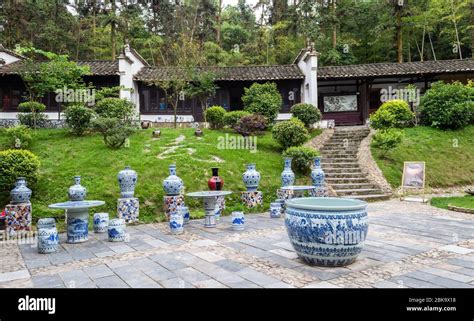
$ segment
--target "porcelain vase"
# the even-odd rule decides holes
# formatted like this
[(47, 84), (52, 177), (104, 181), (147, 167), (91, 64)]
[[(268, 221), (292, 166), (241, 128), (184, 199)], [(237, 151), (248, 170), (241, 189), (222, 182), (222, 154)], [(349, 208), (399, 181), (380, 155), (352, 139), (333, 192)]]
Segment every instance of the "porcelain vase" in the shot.
[(32, 190), (27, 187), (27, 183), (25, 178), (23, 177), (18, 177), (14, 188), (11, 190), (10, 195), (12, 204), (25, 203), (31, 202), (30, 201)]
[(38, 220), (36, 225), (38, 230), (46, 228), (56, 228), (56, 222), (54, 218), (42, 218)]
[(178, 214), (182, 215), (183, 217), (183, 224), (185, 224), (189, 223), (190, 219), (190, 215), (189, 208), (185, 206), (182, 206), (178, 207)]
[(126, 166), (124, 170), (120, 171), (118, 174), (118, 180), (120, 188), (122, 198), (133, 198), (134, 196), (134, 191), (136, 186), (137, 180), (137, 173), (128, 166)]
[(290, 186), (294, 184), (295, 179), (295, 175), (291, 168), (292, 158), (285, 158), (284, 161), (284, 169), (282, 173), (281, 174), (281, 181), (282, 187), (286, 186)]
[(59, 236), (56, 227), (47, 227), (49, 228), (45, 228), (39, 229), (38, 234), (38, 253), (42, 254), (53, 253), (57, 251), (59, 247)]
[(215, 167), (213, 168), (212, 169), (212, 176), (208, 181), (208, 186), (210, 190), (214, 190), (221, 191), (224, 185), (224, 182), (222, 178), (218, 175), (219, 168)]
[(81, 185), (81, 176), (74, 176), (74, 182), (75, 184), (69, 188), (68, 192), (68, 196), (70, 201), (82, 201), (86, 198), (87, 192), (86, 188)]
[(281, 211), (282, 207), (280, 202), (273, 202), (271, 203), (270, 204), (270, 217), (273, 218), (277, 218), (281, 217)]
[(183, 225), (184, 227), (184, 221), (182, 213), (181, 213), (177, 212), (179, 213), (174, 213), (170, 215), (170, 219), (169, 224), (171, 233), (174, 234), (181, 234), (184, 230)]
[(325, 174), (321, 166), (321, 157), (315, 157), (314, 160), (314, 164), (311, 172), (312, 184), (314, 186), (321, 187), (319, 186), (324, 186), (325, 178)]
[(174, 195), (179, 195), (181, 192), (184, 186), (182, 179), (177, 176), (176, 173), (176, 166), (177, 165), (173, 164), (169, 166), (169, 175), (163, 182), (163, 188), (166, 194), (171, 196)]
[(243, 212), (239, 211), (235, 211), (233, 212), (232, 213), (232, 229), (235, 230), (244, 230), (245, 226), (245, 217)]
[(256, 170), (256, 165), (254, 164), (248, 164), (247, 166), (247, 170), (243, 173), (242, 178), (243, 181), (247, 189), (247, 191), (257, 191), (258, 187), (261, 177), (260, 173)]
[(125, 241), (126, 234), (125, 225), (125, 219), (116, 218), (111, 220), (110, 219), (108, 226), (108, 240), (111, 242), (120, 242)]
[(107, 213), (95, 213), (93, 218), (93, 222), (94, 232), (97, 233), (104, 233), (108, 231), (109, 219), (109, 214)]

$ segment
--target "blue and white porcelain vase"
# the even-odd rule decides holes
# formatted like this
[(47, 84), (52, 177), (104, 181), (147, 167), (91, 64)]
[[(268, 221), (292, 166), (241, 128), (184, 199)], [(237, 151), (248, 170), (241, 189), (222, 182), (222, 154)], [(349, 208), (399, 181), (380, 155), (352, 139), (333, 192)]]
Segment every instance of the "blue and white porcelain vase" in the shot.
[(215, 217), (216, 221), (219, 221), (221, 216), (222, 210), (223, 209), (219, 206), (220, 205), (216, 203), (214, 213), (215, 213)]
[(247, 170), (243, 173), (242, 178), (243, 181), (247, 189), (247, 191), (257, 191), (258, 187), (261, 177), (260, 173), (256, 170), (256, 164), (248, 164), (247, 166)]
[(281, 174), (281, 181), (282, 187), (286, 186), (290, 186), (294, 184), (295, 179), (295, 175), (291, 168), (291, 166), (292, 158), (284, 158), (284, 169), (282, 173)]
[(95, 213), (93, 218), (93, 222), (94, 232), (97, 233), (104, 233), (108, 231), (109, 219), (109, 214), (107, 213)]
[(280, 202), (273, 202), (271, 203), (270, 204), (270, 217), (273, 218), (277, 218), (281, 217), (281, 212), (282, 206)]
[(232, 213), (232, 229), (237, 231), (244, 230), (245, 226), (245, 217), (243, 212), (239, 211), (235, 211), (233, 212)]
[(87, 191), (85, 187), (84, 187), (80, 184), (81, 180), (81, 176), (74, 176), (74, 179), (75, 185), (71, 186), (68, 191), (69, 200), (72, 201), (83, 201), (87, 195)]
[(116, 218), (111, 220), (110, 219), (108, 226), (108, 240), (111, 242), (121, 242), (125, 241), (126, 234), (125, 225), (125, 219)]
[(170, 215), (170, 219), (169, 224), (171, 233), (174, 234), (181, 234), (184, 230), (184, 220), (182, 214), (178, 212), (179, 213), (173, 213)]
[(178, 214), (182, 215), (183, 217), (183, 224), (185, 224), (189, 223), (190, 219), (190, 215), (189, 208), (185, 206), (182, 206), (178, 207)]
[(134, 196), (134, 192), (137, 181), (137, 173), (128, 166), (126, 166), (124, 170), (120, 171), (118, 174), (118, 180), (120, 188), (122, 198), (133, 198)]
[(53, 253), (57, 251), (59, 247), (59, 236), (56, 227), (50, 227), (46, 228), (42, 228), (38, 230), (38, 253), (42, 254)]
[(48, 228), (56, 228), (56, 223), (54, 218), (42, 218), (37, 221), (37, 230)]
[(321, 166), (321, 157), (319, 156), (314, 158), (314, 165), (311, 172), (312, 184), (314, 186), (321, 187), (319, 186), (324, 186), (325, 178), (325, 174)]
[(170, 174), (163, 182), (163, 188), (166, 194), (171, 196), (174, 195), (178, 195), (180, 194), (182, 190), (184, 185), (182, 179), (177, 176), (176, 173), (176, 166), (177, 165), (173, 164), (169, 166), (169, 174)]
[(32, 191), (27, 187), (27, 183), (25, 178), (23, 177), (19, 177), (16, 182), (15, 184), (15, 188), (12, 189), (10, 193), (11, 199), (11, 203), (14, 204), (22, 203), (26, 203), (30, 202)]

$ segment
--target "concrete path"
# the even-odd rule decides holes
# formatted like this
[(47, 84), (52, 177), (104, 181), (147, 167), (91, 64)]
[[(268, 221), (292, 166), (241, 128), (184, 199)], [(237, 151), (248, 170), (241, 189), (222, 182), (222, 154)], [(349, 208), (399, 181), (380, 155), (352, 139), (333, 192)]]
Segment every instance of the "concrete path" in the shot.
[(115, 287), (150, 288), (224, 287), (239, 288), (277, 288), (292, 287), (337, 288), (369, 287), (446, 288), (474, 287), (474, 215), (451, 212), (435, 208), (425, 204), (391, 200), (369, 204), (369, 218), (370, 226), (365, 248), (355, 263), (347, 267), (333, 268), (311, 267), (304, 264), (298, 259), (288, 240), (283, 219), (271, 219), (268, 214), (247, 215), (245, 231), (235, 232), (230, 229), (230, 217), (223, 217), (217, 229), (204, 229), (201, 220), (196, 220), (187, 225), (185, 233), (178, 236), (171, 235), (165, 223), (126, 227), (130, 236), (128, 242), (116, 243), (107, 242), (105, 234), (91, 234), (88, 242), (80, 244), (65, 244), (65, 235), (60, 235), (61, 247), (58, 253), (44, 255), (38, 254), (36, 248), (28, 244), (4, 246), (0, 247), (0, 287), (60, 287), (83, 288), (88, 287), (111, 288)]

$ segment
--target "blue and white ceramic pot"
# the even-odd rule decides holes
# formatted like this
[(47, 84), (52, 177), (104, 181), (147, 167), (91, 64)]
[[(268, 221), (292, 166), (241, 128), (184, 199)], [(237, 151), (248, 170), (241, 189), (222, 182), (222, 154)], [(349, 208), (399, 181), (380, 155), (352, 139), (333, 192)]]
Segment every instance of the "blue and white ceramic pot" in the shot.
[(247, 189), (247, 191), (257, 191), (259, 183), (261, 177), (260, 173), (256, 170), (256, 165), (254, 164), (248, 164), (247, 166), (247, 170), (243, 173), (242, 178), (243, 181)]
[(75, 185), (71, 186), (68, 191), (69, 200), (72, 201), (83, 201), (87, 195), (87, 191), (85, 187), (81, 186), (80, 181), (81, 183), (81, 176), (74, 176), (74, 179)]
[(285, 224), (290, 241), (295, 251), (302, 260), (311, 265), (330, 266), (343, 266), (353, 263), (362, 250), (368, 230), (367, 203), (363, 201), (353, 199), (309, 197), (305, 198), (296, 198), (286, 201)]
[(270, 217), (273, 218), (277, 218), (281, 217), (281, 203), (279, 202), (274, 202), (270, 203)]
[(107, 213), (95, 213), (93, 218), (93, 222), (94, 232), (97, 233), (104, 233), (108, 231), (109, 219), (109, 214)]
[(215, 213), (215, 217), (216, 221), (219, 221), (221, 216), (222, 210), (222, 208), (218, 205), (220, 204), (216, 204), (214, 212)]
[(172, 195), (179, 195), (184, 186), (183, 183), (182, 179), (177, 176), (176, 173), (176, 166), (177, 165), (173, 164), (169, 166), (169, 174), (170, 174), (163, 182), (163, 187), (166, 194), (171, 196)]
[(51, 228), (50, 227), (46, 228), (42, 228), (38, 230), (38, 253), (43, 254), (52, 253), (57, 251), (59, 247), (59, 236), (56, 228), (55, 227)]
[(108, 240), (111, 242), (123, 242), (125, 239), (126, 235), (125, 224), (125, 219), (115, 218), (109, 221), (108, 228)]
[(281, 207), (281, 212), (282, 216), (284, 214), (285, 206), (285, 200), (283, 199), (277, 199), (276, 198), (275, 203), (280, 203)]
[(325, 174), (321, 166), (321, 156), (320, 158), (319, 156), (314, 158), (314, 165), (311, 172), (312, 184), (314, 186), (324, 186), (325, 176)]
[(22, 203), (26, 203), (30, 202), (32, 191), (27, 187), (27, 183), (25, 178), (23, 177), (18, 177), (14, 187), (11, 191), (10, 193), (11, 199), (11, 203), (14, 204)]
[(178, 214), (182, 215), (183, 217), (183, 224), (185, 224), (189, 223), (190, 219), (190, 215), (189, 208), (185, 206), (182, 206), (178, 207)]
[(240, 230), (244, 230), (245, 226), (245, 217), (243, 212), (239, 211), (235, 211), (233, 212), (232, 213), (232, 229), (235, 230), (239, 231)]
[(182, 214), (178, 213), (174, 213), (170, 215), (170, 219), (169, 224), (171, 233), (174, 234), (179, 234), (183, 233), (184, 229), (184, 220)]
[(38, 220), (37, 225), (37, 230), (38, 230), (46, 228), (56, 228), (56, 223), (54, 218), (42, 218)]
[(84, 242), (88, 240), (88, 228), (89, 224), (88, 217), (88, 212), (78, 212), (78, 213), (68, 210), (67, 215), (67, 243), (79, 243)]
[(291, 166), (292, 158), (285, 158), (284, 161), (284, 169), (282, 173), (281, 174), (281, 181), (282, 187), (286, 186), (290, 186), (294, 184), (295, 179), (295, 175), (291, 168)]
[(122, 198), (130, 198), (134, 197), (134, 192), (137, 181), (137, 173), (128, 166), (126, 166), (124, 170), (120, 171), (118, 174), (118, 180), (120, 188)]

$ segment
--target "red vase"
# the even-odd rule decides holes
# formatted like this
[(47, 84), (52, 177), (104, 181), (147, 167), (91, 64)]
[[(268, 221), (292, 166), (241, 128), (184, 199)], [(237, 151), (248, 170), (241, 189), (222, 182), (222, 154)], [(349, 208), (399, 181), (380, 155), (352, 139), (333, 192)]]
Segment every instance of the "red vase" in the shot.
[(210, 190), (222, 190), (224, 183), (223, 179), (220, 176), (219, 178), (218, 172), (219, 168), (215, 167), (213, 168), (212, 169), (212, 175), (213, 175), (208, 181), (208, 186)]

